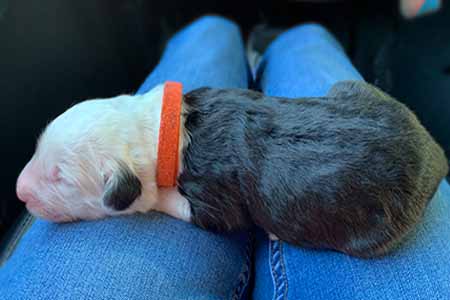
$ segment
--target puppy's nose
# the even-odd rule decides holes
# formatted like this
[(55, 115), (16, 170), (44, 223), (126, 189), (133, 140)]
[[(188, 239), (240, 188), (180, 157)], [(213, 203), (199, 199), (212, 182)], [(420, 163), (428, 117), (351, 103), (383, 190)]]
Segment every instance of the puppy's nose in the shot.
[(18, 198), (25, 203), (33, 201), (32, 187), (33, 185), (33, 178), (31, 170), (30, 162), (29, 162), (20, 174), (16, 184), (16, 193)]

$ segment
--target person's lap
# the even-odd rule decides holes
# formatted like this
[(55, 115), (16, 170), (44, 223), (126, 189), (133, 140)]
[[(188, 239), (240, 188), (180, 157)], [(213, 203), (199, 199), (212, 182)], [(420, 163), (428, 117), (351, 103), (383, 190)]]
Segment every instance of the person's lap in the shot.
[[(341, 300), (350, 299), (380, 300), (387, 299), (448, 299), (450, 291), (450, 185), (444, 180), (429, 206), (422, 222), (397, 251), (385, 257), (367, 260), (359, 259), (335, 252), (302, 249), (279, 241), (269, 241), (266, 235), (262, 233), (257, 236), (255, 260), (255, 286), (252, 297), (256, 300), (271, 299), (337, 299)], [(259, 87), (265, 93), (273, 96), (296, 97), (324, 96), (333, 84), (342, 80), (363, 80), (361, 75), (355, 69), (336, 40), (322, 27), (311, 24), (296, 27), (281, 35), (269, 46), (257, 71)]]
[[(246, 233), (230, 235), (216, 235), (161, 214), (152, 213), (90, 222), (58, 225), (38, 220), (25, 235), (14, 254), (0, 271), (0, 294), (10, 299), (229, 299), (241, 292), (248, 279), (248, 262), (249, 238)], [(402, 247), (387, 257), (370, 260), (361, 260), (334, 252), (301, 249), (282, 242), (270, 242), (264, 234), (257, 235), (253, 299), (443, 299), (450, 294), (449, 278), (450, 244), (450, 186), (444, 181), (429, 207), (423, 222)], [(141, 93), (166, 80), (182, 81), (186, 91), (202, 86), (246, 88), (249, 79), (240, 36), (236, 25), (220, 18), (208, 17), (194, 23), (171, 40), (160, 63), (137, 92)], [(337, 42), (323, 28), (316, 25), (303, 25), (295, 28), (276, 39), (268, 49), (257, 73), (260, 89), (270, 95), (293, 97), (322, 96), (335, 81), (349, 79), (362, 80)]]
[[(221, 235), (201, 230), (192, 225), (158, 213), (145, 214), (87, 222), (64, 224), (55, 224), (40, 220), (36, 221), (22, 239), (12, 256), (0, 270), (0, 298), (5, 299), (193, 299), (239, 299), (247, 284), (249, 275), (250, 238), (247, 232)], [(137, 92), (142, 94), (168, 79), (183, 82), (185, 92), (201, 86), (247, 88), (249, 81), (243, 45), (238, 27), (225, 19), (214, 17), (206, 17), (196, 21), (171, 39), (159, 64)]]
[(251, 80), (242, 39), (238, 26), (230, 21), (220, 17), (206, 16), (194, 22), (171, 38), (158, 65), (148, 77), (136, 93), (143, 93), (165, 80), (183, 82), (183, 92), (187, 92), (204, 86), (220, 88), (247, 88)]
[(22, 239), (14, 254), (0, 272), (0, 294), (2, 299), (219, 299), (232, 299), (233, 293), (240, 293), (239, 289), (245, 282), (239, 282), (239, 275), (247, 273), (247, 234), (217, 235), (200, 230), (192, 225), (155, 213), (146, 216), (142, 215), (114, 218), (107, 220), (59, 225), (40, 220), (36, 221)]

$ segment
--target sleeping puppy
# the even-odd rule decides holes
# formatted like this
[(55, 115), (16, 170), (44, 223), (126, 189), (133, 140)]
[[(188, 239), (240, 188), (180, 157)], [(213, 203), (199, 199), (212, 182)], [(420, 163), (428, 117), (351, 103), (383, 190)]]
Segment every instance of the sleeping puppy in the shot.
[(409, 109), (378, 89), (364, 82), (345, 81), (335, 84), (324, 98), (290, 99), (271, 97), (249, 90), (200, 88), (184, 95), (181, 128), (178, 187), (158, 189), (155, 182), (157, 145), (163, 89), (161, 85), (144, 95), (118, 97), (110, 99), (86, 101), (76, 105), (51, 122), (38, 141), (36, 152), (19, 177), (17, 184), (17, 196), (25, 202), (29, 211), (38, 216), (58, 222), (97, 218), (157, 210), (207, 229), (220, 232), (243, 229), (256, 224), (275, 238), (300, 246), (337, 250), (357, 257), (371, 257), (386, 254), (419, 222), (430, 199), (448, 170), (447, 160), (442, 150)]

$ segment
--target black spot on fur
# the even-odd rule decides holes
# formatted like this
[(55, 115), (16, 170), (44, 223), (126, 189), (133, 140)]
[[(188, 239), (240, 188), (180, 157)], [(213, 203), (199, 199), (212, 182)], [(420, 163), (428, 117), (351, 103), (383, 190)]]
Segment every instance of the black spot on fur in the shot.
[(429, 200), (448, 170), (447, 161), (441, 149), (408, 108), (373, 86), (362, 82), (342, 82), (335, 85), (325, 98), (289, 99), (269, 97), (254, 91), (235, 89), (226, 90), (203, 88), (188, 93), (184, 99), (190, 110), (186, 116), (185, 127), (191, 136), (191, 141), (184, 153), (184, 168), (178, 179), (179, 190), (190, 202), (194, 223), (204, 228), (219, 231), (237, 230), (256, 224), (287, 242), (302, 246), (333, 249), (361, 257), (370, 257), (384, 254), (395, 246), (419, 221)]
[(119, 167), (106, 182), (105, 191), (103, 197), (104, 204), (109, 207), (119, 211), (127, 209), (135, 200), (137, 198), (141, 195), (142, 187), (141, 183), (139, 179), (125, 163), (119, 162)]

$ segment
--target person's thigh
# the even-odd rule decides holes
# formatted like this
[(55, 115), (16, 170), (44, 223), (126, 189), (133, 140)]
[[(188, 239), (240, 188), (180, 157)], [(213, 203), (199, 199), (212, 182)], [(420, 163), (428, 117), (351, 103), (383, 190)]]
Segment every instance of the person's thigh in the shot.
[[(264, 233), (259, 234), (257, 238), (255, 260), (255, 286), (252, 297), (256, 300), (271, 299), (297, 299), (344, 300), (348, 299), (381, 300), (394, 299), (398, 300), (421, 299), (448, 299), (450, 291), (450, 185), (443, 181), (426, 211), (423, 221), (401, 246), (393, 253), (381, 258), (365, 260), (352, 257), (337, 252), (302, 249), (279, 241), (269, 241)], [(264, 93), (275, 96), (296, 97), (324, 96), (333, 84), (342, 80), (363, 80), (351, 63), (340, 45), (325, 29), (317, 25), (304, 25), (295, 28), (278, 37), (268, 49), (259, 70), (259, 85)]]
[(257, 237), (255, 260), (256, 273), (253, 300), (274, 299), (345, 300), (412, 300), (439, 300), (449, 299), (450, 291), (450, 185), (444, 180), (426, 211), (423, 221), (394, 252), (384, 257), (373, 259), (359, 259), (335, 252), (304, 249), (292, 246), (286, 243), (277, 241), (269, 241), (263, 233)]
[(232, 88), (247, 88), (251, 79), (245, 55), (245, 51), (240, 31), (236, 24), (220, 17), (207, 16), (200, 19), (178, 33), (169, 41), (159, 63), (142, 85), (137, 93), (144, 93), (159, 84), (167, 80), (183, 82), (183, 92), (188, 92), (199, 87)]
[[(22, 239), (14, 253), (0, 270), (0, 299), (222, 299), (240, 299), (249, 279), (249, 255), (251, 243), (248, 234), (244, 232), (231, 235), (220, 235), (201, 230), (193, 225), (154, 212), (143, 215), (137, 215), (87, 222), (64, 224), (55, 224), (40, 220), (36, 221)], [(181, 81), (186, 91), (203, 86), (247, 88), (248, 76), (243, 45), (238, 27), (234, 23), (218, 17), (204, 17), (191, 24), (170, 40), (160, 63), (137, 92), (144, 93), (167, 80)]]
[(327, 30), (318, 24), (305, 24), (293, 28), (278, 36), (269, 46), (265, 52), (256, 72), (256, 84), (266, 95), (295, 98), (306, 97), (318, 97), (325, 96), (331, 86), (338, 81), (347, 80), (363, 80), (346, 55), (343, 48)]
[(158, 213), (115, 218), (92, 222), (82, 222), (70, 224), (55, 224), (40, 220), (36, 221), (22, 239), (14, 254), (0, 271), (0, 299), (233, 299), (233, 293), (238, 293), (240, 275), (247, 272), (246, 234), (224, 235), (216, 235)]

